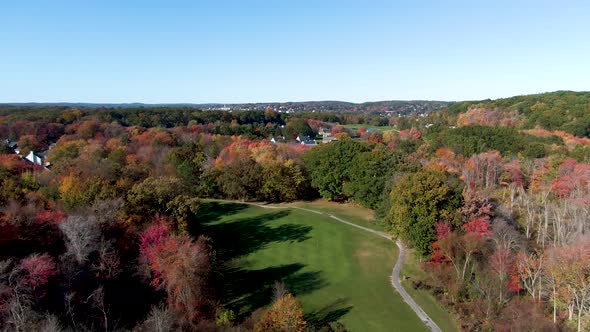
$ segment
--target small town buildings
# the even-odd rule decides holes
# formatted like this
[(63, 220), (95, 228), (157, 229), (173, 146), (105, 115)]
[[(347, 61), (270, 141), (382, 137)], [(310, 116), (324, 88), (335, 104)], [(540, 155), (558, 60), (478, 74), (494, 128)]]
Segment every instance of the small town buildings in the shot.
[[(36, 165), (44, 167), (46, 170), (52, 165), (46, 161), (47, 155), (49, 150), (41, 152), (30, 151), (25, 157), (20, 154), (20, 150), (16, 142), (8, 140), (5, 140), (4, 143), (17, 155), (23, 159)], [(56, 145), (53, 142), (49, 147), (50, 150)]]
[(317, 142), (306, 135), (298, 135), (296, 139), (298, 143), (299, 142), (302, 145), (310, 146), (317, 145)]
[(270, 140), (270, 142), (274, 144), (281, 143), (285, 143), (286, 141), (285, 137), (281, 136), (276, 136), (278, 137), (272, 137)]

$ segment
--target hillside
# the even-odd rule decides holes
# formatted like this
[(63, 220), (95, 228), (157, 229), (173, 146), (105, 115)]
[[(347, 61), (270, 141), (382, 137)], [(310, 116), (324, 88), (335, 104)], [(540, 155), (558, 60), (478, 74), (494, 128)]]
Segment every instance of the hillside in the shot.
[(530, 129), (538, 126), (548, 130), (560, 130), (581, 137), (590, 137), (590, 92), (557, 91), (548, 93), (518, 96), (493, 100), (469, 101), (453, 104), (449, 107), (450, 114), (457, 114), (470, 124), (514, 126), (523, 129)]

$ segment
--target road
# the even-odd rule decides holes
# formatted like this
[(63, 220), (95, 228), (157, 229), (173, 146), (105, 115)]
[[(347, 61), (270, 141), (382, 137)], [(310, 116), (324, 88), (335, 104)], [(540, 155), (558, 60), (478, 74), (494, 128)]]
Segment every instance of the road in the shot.
[[(441, 332), (441, 330), (438, 326), (413, 299), (401, 284), (399, 276), (406, 256), (406, 248), (400, 240), (397, 240), (396, 243), (399, 249), (399, 257), (395, 264), (391, 274), (391, 284), (420, 319), (432, 332)], [(226, 200), (214, 200), (225, 202), (247, 204), (269, 209), (297, 209), (321, 215), (326, 216), (339, 222), (374, 234), (392, 241), (394, 240), (391, 235), (387, 233), (371, 229), (345, 220), (328, 213), (306, 208), (291, 206), (286, 207), (267, 205), (255, 203)]]

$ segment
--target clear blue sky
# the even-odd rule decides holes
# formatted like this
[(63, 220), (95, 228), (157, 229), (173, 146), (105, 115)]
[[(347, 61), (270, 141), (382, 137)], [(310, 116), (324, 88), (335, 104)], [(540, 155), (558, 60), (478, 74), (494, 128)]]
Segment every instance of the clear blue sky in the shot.
[(590, 90), (590, 1), (497, 0), (481, 1), (409, 1), (234, 0), (191, 1), (169, 0), (97, 0), (47, 1), (7, 0), (0, 3), (0, 102), (140, 102), (153, 103), (176, 102), (249, 102), (327, 100), (361, 101), (403, 99), (427, 99), (450, 100), (481, 99), (557, 90)]

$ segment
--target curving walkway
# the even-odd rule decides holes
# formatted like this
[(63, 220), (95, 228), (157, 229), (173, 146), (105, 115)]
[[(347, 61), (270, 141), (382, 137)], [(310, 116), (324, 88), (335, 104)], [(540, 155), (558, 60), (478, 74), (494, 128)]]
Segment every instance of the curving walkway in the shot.
[[(397, 240), (396, 243), (399, 249), (399, 257), (392, 271), (391, 280), (392, 286), (396, 289), (403, 299), (430, 330), (434, 332), (441, 332), (441, 330), (438, 326), (425, 312), (413, 299), (401, 284), (399, 276), (406, 256), (406, 248), (400, 240)], [(394, 241), (391, 235), (387, 233), (371, 229), (345, 220), (328, 213), (300, 207), (292, 206), (287, 207), (267, 205), (256, 203), (226, 200), (215, 199), (211, 201), (217, 201), (233, 203), (247, 204), (263, 208), (272, 209), (297, 209), (325, 216), (340, 222), (376, 235)]]

